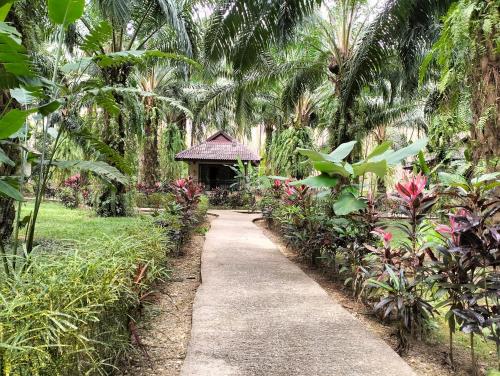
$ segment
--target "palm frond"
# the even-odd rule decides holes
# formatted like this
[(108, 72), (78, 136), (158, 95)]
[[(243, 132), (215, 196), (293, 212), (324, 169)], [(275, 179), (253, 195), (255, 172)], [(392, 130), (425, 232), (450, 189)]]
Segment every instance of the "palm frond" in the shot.
[(341, 110), (345, 111), (354, 98), (361, 90), (364, 85), (374, 81), (385, 63), (393, 56), (398, 56), (403, 63), (408, 67), (416, 62), (417, 51), (435, 35), (434, 25), (452, 2), (452, 0), (389, 0), (377, 17), (365, 31), (352, 57), (348, 62), (348, 69), (345, 77), (341, 83)]
[(297, 25), (322, 2), (318, 0), (297, 0), (275, 1), (258, 0), (258, 1), (232, 0), (221, 3), (222, 5), (217, 6), (209, 20), (204, 42), (204, 51), (207, 58), (212, 61), (218, 61), (225, 58), (232, 63), (237, 70), (245, 71), (253, 65), (260, 54), (273, 44), (281, 44), (289, 40), (293, 34)]

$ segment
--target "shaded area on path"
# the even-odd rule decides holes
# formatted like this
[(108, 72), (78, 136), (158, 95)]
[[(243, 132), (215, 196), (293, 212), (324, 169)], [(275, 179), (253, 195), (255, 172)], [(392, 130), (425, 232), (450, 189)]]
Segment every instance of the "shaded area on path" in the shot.
[(342, 307), (331, 300), (323, 289), (283, 255), (252, 221), (257, 216), (229, 211), (215, 211), (220, 217), (214, 220), (207, 235), (202, 256), (202, 284), (197, 292), (194, 305), (192, 333), (187, 356), (181, 371), (182, 375), (218, 376), (237, 375), (414, 375), (410, 367), (386, 344), (367, 330)]

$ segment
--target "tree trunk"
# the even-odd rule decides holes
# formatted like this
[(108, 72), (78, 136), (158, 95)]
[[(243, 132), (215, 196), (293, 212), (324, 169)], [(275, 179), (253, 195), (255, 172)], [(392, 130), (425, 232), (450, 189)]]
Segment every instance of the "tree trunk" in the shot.
[(477, 162), (482, 159), (490, 160), (496, 158), (500, 155), (500, 102), (498, 99), (500, 96), (500, 84), (499, 61), (498, 55), (493, 44), (495, 30), (494, 26), (491, 35), (484, 35), (482, 29), (478, 36), (478, 44), (485, 48), (480, 50), (482, 54), (478, 56), (474, 72), (477, 72), (477, 76), (473, 81), (473, 115), (474, 124), (471, 130), (471, 136), (473, 143), (472, 153), (474, 161)]
[(273, 134), (274, 128), (273, 124), (265, 123), (264, 126), (265, 126), (264, 130), (265, 132), (265, 153), (266, 157), (268, 157), (270, 152)]
[[(127, 136), (125, 123), (125, 119), (123, 113), (123, 106), (124, 100), (122, 95), (113, 91), (113, 96), (120, 109), (120, 113), (116, 117), (116, 121), (113, 121), (113, 116), (105, 111), (104, 116), (104, 124), (102, 137), (104, 142), (116, 150), (121, 157), (125, 157), (125, 141)], [(126, 216), (128, 211), (126, 194), (128, 188), (123, 184), (115, 181), (114, 183), (105, 185), (97, 203), (97, 213), (101, 216)], [(117, 67), (113, 67), (104, 72), (106, 79), (106, 83), (111, 86), (117, 84), (125, 88), (131, 67), (127, 65)], [(113, 161), (108, 161), (109, 164), (116, 167)]]
[(142, 155), (141, 156), (141, 168), (139, 181), (147, 187), (149, 188), (154, 187), (155, 183), (158, 182), (159, 170), (158, 145), (158, 119), (154, 109), (149, 103), (146, 108), (146, 114), (144, 128), (145, 135)]
[[(0, 196), (0, 242), (3, 246), (10, 238), (13, 232), (15, 217), (15, 201), (12, 199), (4, 196)], [(16, 101), (12, 100), (8, 92), (4, 91), (3, 93), (0, 93), (0, 114), (6, 109), (6, 106), (13, 107), (18, 107)], [(11, 160), (17, 163), (19, 161), (20, 155), (19, 149), (11, 145), (2, 145), (3, 150)], [(16, 170), (16, 166), (12, 166), (5, 164), (0, 164), (0, 176), (11, 176), (15, 174)]]

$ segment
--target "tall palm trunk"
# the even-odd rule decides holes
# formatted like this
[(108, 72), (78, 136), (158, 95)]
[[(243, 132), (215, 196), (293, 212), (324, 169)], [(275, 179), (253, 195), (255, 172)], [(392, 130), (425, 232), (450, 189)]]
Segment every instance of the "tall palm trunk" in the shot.
[(144, 128), (145, 135), (144, 140), (143, 151), (141, 157), (141, 165), (139, 181), (147, 187), (153, 187), (158, 180), (159, 176), (158, 140), (158, 123), (159, 119), (153, 106), (153, 98), (147, 98), (148, 103), (146, 103), (146, 114)]
[[(114, 183), (105, 185), (97, 203), (97, 213), (102, 216), (126, 216), (128, 211), (126, 195), (127, 191), (127, 187), (123, 184), (115, 181)], [(125, 142), (127, 134), (126, 129), (125, 119), (121, 111), (115, 118), (109, 113), (105, 111), (104, 118), (104, 125), (102, 135), (103, 141), (116, 150), (121, 157), (125, 157)], [(125, 88), (131, 67), (125, 64), (121, 66), (109, 68), (105, 75), (107, 84), (112, 86), (117, 84)], [(124, 97), (120, 94), (114, 91), (113, 96), (115, 101), (120, 109), (124, 106)], [(118, 167), (110, 159), (109, 164)]]
[(269, 156), (271, 146), (272, 142), (274, 127), (272, 123), (265, 123), (264, 125), (265, 139), (265, 152), (266, 156)]
[[(15, 201), (12, 199), (4, 196), (0, 196), (0, 246), (1, 246), (10, 239), (13, 231), (15, 218)], [(8, 92), (5, 91), (0, 94), (0, 114), (9, 107), (16, 107), (13, 103), (18, 103), (10, 97)], [(2, 145), (2, 149), (11, 160), (18, 161), (20, 157), (19, 149), (12, 145)], [(0, 176), (11, 176), (15, 174), (16, 170), (16, 166), (11, 166), (4, 163), (0, 165)]]
[(482, 43), (484, 48), (482, 56), (478, 57), (474, 71), (478, 76), (474, 79), (473, 106), (474, 125), (471, 130), (471, 137), (477, 147), (473, 148), (473, 157), (476, 162), (483, 158), (487, 160), (500, 156), (500, 102), (498, 99), (500, 96), (500, 84), (499, 57), (493, 44), (493, 34), (487, 35), (481, 30), (478, 36), (478, 40), (486, 41)]

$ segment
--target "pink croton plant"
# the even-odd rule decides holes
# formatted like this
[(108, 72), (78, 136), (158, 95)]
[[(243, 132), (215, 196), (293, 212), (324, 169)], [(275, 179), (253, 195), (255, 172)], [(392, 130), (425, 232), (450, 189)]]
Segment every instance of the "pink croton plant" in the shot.
[(183, 178), (175, 180), (175, 183), (174, 183), (177, 188), (181, 188), (181, 189), (185, 187), (187, 183), (187, 179)]
[(412, 175), (414, 174), (406, 173), (401, 182), (397, 183), (395, 187), (398, 193), (400, 198), (404, 200), (407, 204), (413, 207), (417, 198), (422, 194), (424, 190), (427, 183), (427, 177), (420, 174)]
[[(376, 227), (371, 233), (381, 238), (384, 246), (383, 249), (379, 249), (367, 244), (364, 244), (367, 249), (373, 253), (379, 255), (383, 264), (393, 265), (395, 266), (400, 265), (401, 261), (400, 258), (401, 254), (399, 250), (395, 250), (391, 248), (391, 242), (393, 238), (393, 234), (390, 232), (383, 229), (384, 228)], [(377, 278), (382, 279), (386, 275), (385, 271)]]
[(386, 248), (390, 246), (390, 242), (393, 238), (393, 234), (390, 232), (386, 231), (383, 229), (379, 227), (373, 230), (372, 233), (382, 238), (384, 245)]
[(445, 236), (449, 236), (453, 244), (459, 244), (460, 240), (460, 236), (459, 231), (460, 233), (461, 226), (458, 220), (460, 218), (470, 216), (470, 213), (464, 209), (460, 209), (456, 215), (450, 215), (449, 218), (450, 225), (438, 224), (435, 229), (435, 230), (441, 234)]

